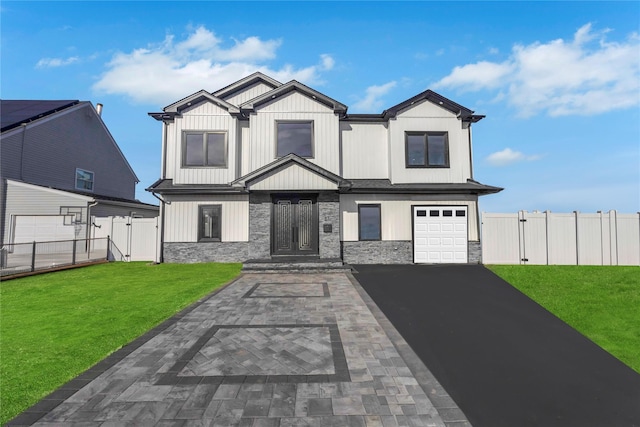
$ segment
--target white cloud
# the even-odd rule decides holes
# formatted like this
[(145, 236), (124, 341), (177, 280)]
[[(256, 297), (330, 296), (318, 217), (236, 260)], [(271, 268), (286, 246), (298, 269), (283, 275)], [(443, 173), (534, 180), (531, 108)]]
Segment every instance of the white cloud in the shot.
[(540, 159), (543, 156), (537, 155), (526, 155), (521, 152), (512, 150), (511, 148), (505, 148), (505, 149), (491, 154), (487, 156), (486, 160), (490, 165), (499, 167), (504, 166), (518, 162), (523, 161), (532, 161)]
[(40, 59), (36, 65), (36, 68), (52, 68), (64, 66), (72, 64), (79, 61), (79, 57), (75, 56), (64, 59), (62, 58), (46, 58)]
[(455, 67), (451, 73), (436, 83), (434, 88), (454, 88), (465, 91), (494, 90), (505, 93), (509, 104), (517, 110), (518, 114), (525, 117), (545, 113), (551, 116), (578, 115), (591, 115), (634, 106), (640, 104), (640, 57), (638, 53), (640, 38), (634, 33), (621, 42), (608, 42), (605, 37), (609, 30), (593, 31), (591, 24), (586, 24), (575, 32), (573, 40), (567, 41), (559, 39), (543, 43), (538, 42), (527, 45), (514, 45), (508, 59), (502, 62), (492, 62), (486, 61)]
[(168, 35), (162, 43), (134, 50), (128, 53), (118, 52), (111, 59), (105, 72), (93, 86), (94, 90), (101, 93), (126, 95), (136, 102), (165, 105), (201, 89), (214, 91), (258, 70), (280, 81), (285, 82), (294, 79), (307, 84), (321, 84), (320, 72), (331, 70), (335, 64), (334, 58), (326, 54), (320, 55), (319, 64), (301, 68), (288, 64), (276, 69), (269, 68), (265, 63), (275, 58), (277, 50), (282, 44), (282, 40), (264, 40), (254, 36), (240, 40), (232, 39), (233, 45), (229, 47), (223, 47), (223, 40), (203, 26), (191, 30), (184, 41), (175, 41), (174, 35)]
[(381, 110), (384, 101), (380, 98), (388, 93), (397, 83), (396, 81), (392, 81), (379, 86), (375, 85), (371, 86), (366, 89), (366, 96), (362, 99), (354, 104), (353, 103), (352, 109), (360, 112), (371, 112)]

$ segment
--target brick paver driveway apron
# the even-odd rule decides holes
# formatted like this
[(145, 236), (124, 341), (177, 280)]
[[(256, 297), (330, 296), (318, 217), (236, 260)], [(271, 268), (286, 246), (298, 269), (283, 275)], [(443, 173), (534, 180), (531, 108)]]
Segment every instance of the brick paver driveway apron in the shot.
[(13, 424), (55, 425), (80, 423), (84, 425), (200, 425), (283, 426), (287, 425), (336, 426), (469, 426), (464, 415), (375, 306), (350, 273), (326, 274), (244, 274), (228, 286), (165, 323), (51, 395), (13, 420)]

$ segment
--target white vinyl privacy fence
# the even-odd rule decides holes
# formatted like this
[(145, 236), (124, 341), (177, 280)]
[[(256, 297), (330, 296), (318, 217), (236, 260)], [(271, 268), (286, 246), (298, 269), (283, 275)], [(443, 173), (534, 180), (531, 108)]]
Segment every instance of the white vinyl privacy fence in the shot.
[(94, 217), (92, 220), (91, 232), (92, 238), (106, 237), (110, 236), (112, 244), (112, 252), (114, 253), (116, 260), (129, 261), (157, 261), (157, 246), (159, 242), (159, 237), (158, 218), (107, 217), (99, 218)]
[(620, 214), (613, 210), (606, 213), (561, 213), (521, 211), (517, 213), (482, 213), (482, 245), (483, 263), (488, 264), (608, 265), (640, 265), (640, 213), (632, 214)]

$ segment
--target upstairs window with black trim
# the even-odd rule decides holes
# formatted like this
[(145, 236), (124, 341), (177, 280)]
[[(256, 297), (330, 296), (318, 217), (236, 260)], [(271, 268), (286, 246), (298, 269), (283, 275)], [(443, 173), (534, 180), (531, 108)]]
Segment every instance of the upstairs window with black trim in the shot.
[(85, 170), (78, 168), (76, 168), (75, 188), (79, 190), (93, 191), (94, 181), (94, 173), (90, 171)]
[(183, 133), (182, 164), (183, 167), (227, 167), (227, 137), (226, 132), (209, 132), (187, 131)]
[(221, 205), (201, 205), (199, 208), (199, 232), (198, 241), (221, 241)]
[(359, 232), (359, 240), (364, 241), (381, 240), (381, 206), (378, 204), (362, 204), (358, 206)]
[(277, 142), (276, 157), (282, 157), (292, 153), (304, 158), (313, 158), (313, 121), (276, 121), (276, 138)]
[(405, 137), (406, 168), (449, 168), (449, 157), (448, 132), (406, 132)]

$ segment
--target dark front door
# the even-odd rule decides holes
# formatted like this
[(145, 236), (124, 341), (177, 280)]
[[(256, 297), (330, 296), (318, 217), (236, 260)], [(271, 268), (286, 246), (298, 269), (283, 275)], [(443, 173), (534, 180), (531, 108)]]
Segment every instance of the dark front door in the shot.
[(272, 228), (272, 251), (274, 255), (309, 255), (318, 254), (318, 224), (317, 201), (315, 196), (274, 196), (273, 201)]

